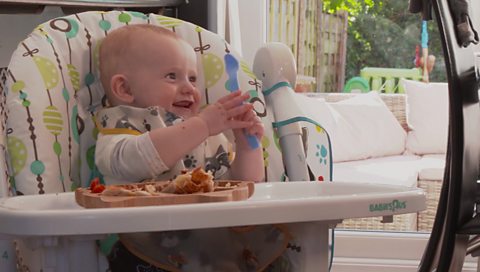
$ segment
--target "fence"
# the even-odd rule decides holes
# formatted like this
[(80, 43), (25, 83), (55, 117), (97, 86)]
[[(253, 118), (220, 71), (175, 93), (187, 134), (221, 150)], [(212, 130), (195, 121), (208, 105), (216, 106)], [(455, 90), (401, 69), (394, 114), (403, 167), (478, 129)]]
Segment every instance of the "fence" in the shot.
[(268, 15), (268, 41), (275, 41), (282, 42), (289, 46), (296, 58), (297, 64), (297, 69), (299, 76), (298, 81), (306, 91), (333, 92), (342, 90), (345, 80), (346, 43), (347, 35), (347, 13), (342, 11), (335, 14), (322, 13), (322, 0), (270, 0), (268, 3), (269, 14)]

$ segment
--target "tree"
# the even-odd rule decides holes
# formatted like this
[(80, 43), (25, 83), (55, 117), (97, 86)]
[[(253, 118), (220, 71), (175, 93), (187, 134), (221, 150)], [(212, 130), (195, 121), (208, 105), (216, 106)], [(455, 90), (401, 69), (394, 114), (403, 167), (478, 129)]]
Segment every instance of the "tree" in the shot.
[[(374, 1), (370, 0), (361, 1), (349, 0), (324, 0), (323, 5), (324, 11), (333, 13), (338, 10), (345, 10), (349, 13), (348, 26), (346, 74), (346, 79), (359, 75), (361, 68), (368, 67), (410, 68), (414, 68), (415, 47), (421, 43), (421, 25), (422, 19), (420, 14), (413, 14), (408, 11), (408, 2), (395, 0)], [(428, 25), (429, 41), (429, 54), (436, 56), (435, 68), (430, 75), (430, 81), (446, 81), (445, 66), (439, 33), (435, 21), (430, 21)]]

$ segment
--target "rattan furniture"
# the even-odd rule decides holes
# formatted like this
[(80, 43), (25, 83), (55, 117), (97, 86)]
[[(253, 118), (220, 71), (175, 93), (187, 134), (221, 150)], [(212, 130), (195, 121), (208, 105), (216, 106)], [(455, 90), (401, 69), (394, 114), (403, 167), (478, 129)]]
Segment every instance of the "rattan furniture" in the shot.
[[(348, 229), (371, 230), (400, 231), (413, 231), (430, 232), (432, 228), (435, 216), (442, 184), (442, 180), (417, 180), (417, 186), (423, 189), (426, 193), (426, 198), (427, 209), (416, 214), (405, 214), (392, 217), (394, 222), (388, 223), (383, 223), (384, 218), (378, 217), (351, 219), (344, 220), (338, 227)], [(380, 94), (382, 99), (404, 129), (408, 131), (407, 117), (406, 112), (406, 94)], [(357, 94), (341, 93), (327, 93), (319, 95), (329, 102), (335, 102), (349, 98)], [(390, 218), (385, 218), (388, 222)]]

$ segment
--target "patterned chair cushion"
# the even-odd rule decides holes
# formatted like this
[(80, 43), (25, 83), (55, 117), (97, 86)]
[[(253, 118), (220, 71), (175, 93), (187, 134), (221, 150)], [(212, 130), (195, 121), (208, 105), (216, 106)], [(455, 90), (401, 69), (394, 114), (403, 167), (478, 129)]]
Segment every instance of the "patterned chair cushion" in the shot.
[[(268, 180), (280, 180), (283, 173), (281, 154), (271, 125), (272, 121), (266, 109), (260, 83), (255, 77), (248, 66), (234, 50), (218, 35), (193, 24), (177, 19), (154, 14), (147, 15), (136, 12), (112, 11), (108, 12), (86, 12), (58, 18), (46, 22), (38, 26), (26, 39), (19, 44), (11, 59), (6, 76), (4, 103), (6, 110), (2, 117), (6, 120), (8, 174), (14, 191), (18, 194), (40, 194), (70, 191), (80, 186), (86, 186), (94, 173), (94, 149), (97, 132), (93, 120), (94, 112), (103, 107), (104, 93), (99, 80), (98, 69), (98, 49), (103, 37), (114, 29), (127, 24), (145, 23), (163, 26), (174, 31), (192, 45), (197, 53), (199, 73), (198, 86), (202, 93), (204, 104), (211, 103), (228, 93), (237, 80), (241, 90), (249, 92), (256, 111), (266, 125), (266, 133), (262, 141), (266, 167), (265, 172)], [(224, 59), (226, 55), (233, 56), (240, 64), (235, 77), (225, 72), (227, 63)]]

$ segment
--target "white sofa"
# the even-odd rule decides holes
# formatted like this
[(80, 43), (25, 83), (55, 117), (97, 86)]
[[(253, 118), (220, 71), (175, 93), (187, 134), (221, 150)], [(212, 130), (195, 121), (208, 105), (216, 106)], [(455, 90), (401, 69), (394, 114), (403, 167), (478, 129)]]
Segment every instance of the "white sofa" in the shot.
[(426, 84), (421, 82), (402, 80), (405, 88), (405, 94), (379, 94), (375, 92), (364, 94), (326, 93), (307, 94), (309, 96), (318, 98), (316, 110), (319, 114), (316, 118), (329, 133), (332, 142), (333, 166), (333, 179), (341, 181), (376, 183), (422, 187), (427, 195), (427, 209), (417, 214), (407, 214), (395, 216), (392, 223), (382, 223), (382, 218), (347, 219), (337, 228), (402, 231), (430, 231), (434, 220), (443, 178), (447, 140), (448, 114), (448, 83), (434, 83)]

